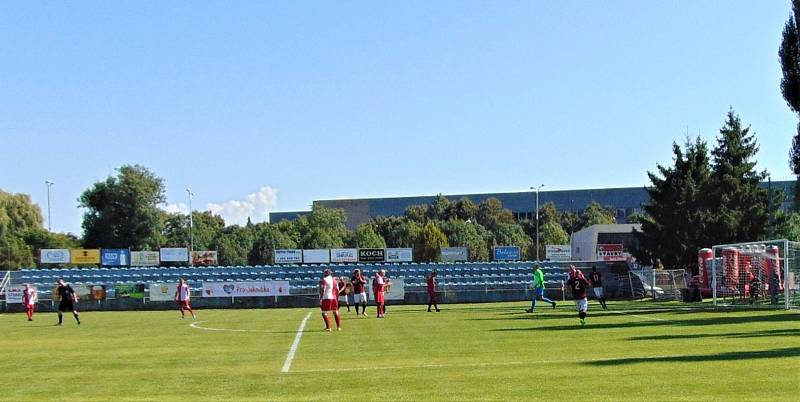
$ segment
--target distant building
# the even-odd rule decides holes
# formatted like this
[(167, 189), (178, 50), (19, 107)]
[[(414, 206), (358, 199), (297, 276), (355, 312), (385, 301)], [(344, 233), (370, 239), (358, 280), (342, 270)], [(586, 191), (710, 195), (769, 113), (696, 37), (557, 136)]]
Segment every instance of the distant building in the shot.
[(593, 225), (573, 233), (571, 239), (572, 259), (576, 261), (590, 261), (603, 260), (602, 256), (598, 256), (597, 249), (598, 244), (605, 245), (616, 245), (621, 244), (623, 251), (629, 253), (639, 249), (639, 242), (634, 233), (634, 230), (641, 231), (641, 224), (608, 224), (606, 225)]
[[(557, 210), (564, 211), (580, 212), (593, 201), (605, 207), (609, 206), (614, 208), (617, 223), (624, 223), (629, 215), (642, 210), (642, 205), (649, 201), (649, 196), (644, 187), (543, 191), (539, 193), (539, 206), (549, 202), (554, 203)], [(381, 216), (402, 216), (408, 206), (430, 204), (435, 200), (435, 195), (425, 196), (359, 199), (319, 200), (313, 202), (314, 206), (343, 209), (347, 218), (347, 226), (351, 229), (373, 218)], [(496, 198), (513, 213), (516, 220), (530, 220), (535, 218), (535, 191), (522, 192), (452, 195), (443, 195), (450, 200), (455, 201), (466, 197), (477, 204), (489, 198)], [(297, 211), (293, 212), (270, 212), (270, 222), (279, 222), (283, 220), (294, 220), (309, 211)], [(772, 183), (773, 189), (782, 189), (788, 195), (792, 194), (793, 181), (777, 181)], [(790, 196), (782, 207), (787, 210), (791, 205)], [(766, 182), (761, 185), (766, 187)]]

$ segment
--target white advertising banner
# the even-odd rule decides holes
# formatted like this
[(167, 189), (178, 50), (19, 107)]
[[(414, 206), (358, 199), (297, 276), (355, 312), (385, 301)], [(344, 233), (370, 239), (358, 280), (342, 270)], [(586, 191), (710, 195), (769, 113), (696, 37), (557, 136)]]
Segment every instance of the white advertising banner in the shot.
[(404, 300), (404, 279), (391, 279), (391, 285), (385, 294), (385, 300)]
[(468, 251), (466, 247), (447, 247), (445, 248), (441, 248), (441, 253), (440, 262), (447, 262), (468, 261)]
[(386, 252), (385, 259), (386, 262), (409, 262), (413, 261), (413, 253), (412, 248), (386, 248)]
[(70, 249), (41, 249), (40, 252), (40, 263), (70, 263)]
[(330, 249), (312, 249), (310, 250), (302, 250), (302, 256), (304, 264), (322, 264), (330, 262)]
[(571, 245), (546, 245), (546, 259), (553, 261), (571, 261), (572, 257), (571, 252)]
[(24, 287), (11, 287), (6, 289), (5, 293), (6, 297), (6, 302), (9, 304), (19, 304), (23, 303), (23, 295)]
[(131, 254), (131, 266), (158, 266), (160, 262), (160, 257), (159, 252), (155, 251), (132, 251)]
[(350, 248), (346, 249), (330, 249), (330, 258), (331, 262), (336, 263), (349, 263), (358, 261), (358, 249), (354, 248)]
[(189, 262), (189, 253), (188, 248), (160, 248), (160, 260), (163, 262)]
[(298, 249), (275, 249), (274, 252), (274, 264), (297, 264), (302, 263), (302, 250)]
[(204, 282), (202, 297), (251, 297), (274, 296), (289, 296), (289, 281), (260, 281), (258, 282)]
[(173, 301), (175, 298), (175, 294), (177, 290), (177, 283), (166, 284), (164, 283), (159, 284), (149, 284), (149, 297), (151, 301)]

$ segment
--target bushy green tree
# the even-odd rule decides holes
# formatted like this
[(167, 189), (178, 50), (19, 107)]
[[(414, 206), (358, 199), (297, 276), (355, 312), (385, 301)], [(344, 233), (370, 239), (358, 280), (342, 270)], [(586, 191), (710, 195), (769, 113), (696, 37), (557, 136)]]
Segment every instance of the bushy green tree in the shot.
[(97, 182), (80, 196), (79, 205), (86, 209), (82, 225), (84, 230), (83, 242), (85, 247), (96, 248), (116, 248), (153, 249), (160, 247), (161, 213), (157, 206), (165, 201), (163, 180), (147, 169), (139, 165), (125, 165), (118, 169), (117, 177), (108, 177), (105, 181)]
[(485, 227), (492, 232), (496, 232), (500, 225), (505, 224), (514, 224), (514, 218), (512, 212), (502, 207), (502, 203), (496, 198), (492, 197), (485, 200), (478, 205), (477, 217), (478, 223)]
[(296, 223), (300, 237), (300, 246), (305, 249), (313, 249), (340, 248), (344, 246), (349, 236), (348, 230), (345, 224), (346, 218), (343, 210), (315, 206), (310, 213), (299, 218)]
[(470, 261), (488, 261), (490, 256), (485, 237), (481, 234), (481, 230), (486, 230), (476, 222), (454, 219), (441, 223), (441, 228), (446, 235), (450, 246), (457, 247), (466, 247), (468, 250), (468, 257)]
[(383, 237), (375, 231), (372, 223), (364, 223), (357, 227), (353, 234), (354, 241), (350, 245), (354, 247), (365, 248), (386, 248), (386, 242)]
[(448, 241), (446, 236), (441, 229), (432, 222), (427, 222), (420, 232), (414, 245), (414, 259), (419, 262), (428, 262), (439, 261), (440, 255), (440, 251), (442, 247), (448, 247)]
[(613, 224), (617, 222), (613, 211), (609, 208), (603, 208), (599, 203), (592, 201), (583, 211), (580, 216), (581, 224), (581, 228), (586, 228), (598, 224)]
[[(253, 226), (254, 239), (253, 244), (247, 258), (249, 265), (266, 265), (274, 263), (274, 249), (292, 249), (297, 248), (297, 243), (290, 235), (281, 230), (281, 225), (277, 225), (266, 223), (260, 223)], [(282, 227), (288, 227), (286, 224)]]

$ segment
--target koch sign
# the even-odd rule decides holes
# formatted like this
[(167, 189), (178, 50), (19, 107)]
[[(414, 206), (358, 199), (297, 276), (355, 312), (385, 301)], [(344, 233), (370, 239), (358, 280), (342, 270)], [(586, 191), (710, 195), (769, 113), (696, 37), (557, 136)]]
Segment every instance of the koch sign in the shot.
[(383, 262), (385, 259), (385, 249), (381, 248), (370, 248), (366, 249), (358, 249), (358, 260), (361, 262)]
[(106, 266), (125, 266), (130, 265), (130, 251), (126, 249), (101, 249), (101, 265)]
[(515, 261), (520, 260), (520, 248), (516, 246), (499, 246), (494, 248), (494, 261)]
[(572, 257), (571, 254), (571, 245), (546, 245), (546, 259), (553, 261), (570, 261)]

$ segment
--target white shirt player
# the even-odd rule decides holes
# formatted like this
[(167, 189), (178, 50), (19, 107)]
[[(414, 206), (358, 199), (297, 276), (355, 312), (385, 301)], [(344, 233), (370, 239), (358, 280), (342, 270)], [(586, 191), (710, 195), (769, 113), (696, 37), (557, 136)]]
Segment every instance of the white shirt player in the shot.
[(37, 302), (38, 297), (37, 292), (35, 288), (27, 288), (22, 291), (25, 293), (24, 297), (28, 305), (35, 305)]
[(188, 301), (190, 298), (189, 286), (186, 284), (182, 284), (178, 286), (178, 300), (181, 301)]
[(332, 276), (327, 276), (322, 279), (323, 291), (322, 300), (332, 300), (336, 298), (333, 290), (335, 286), (334, 280)]

